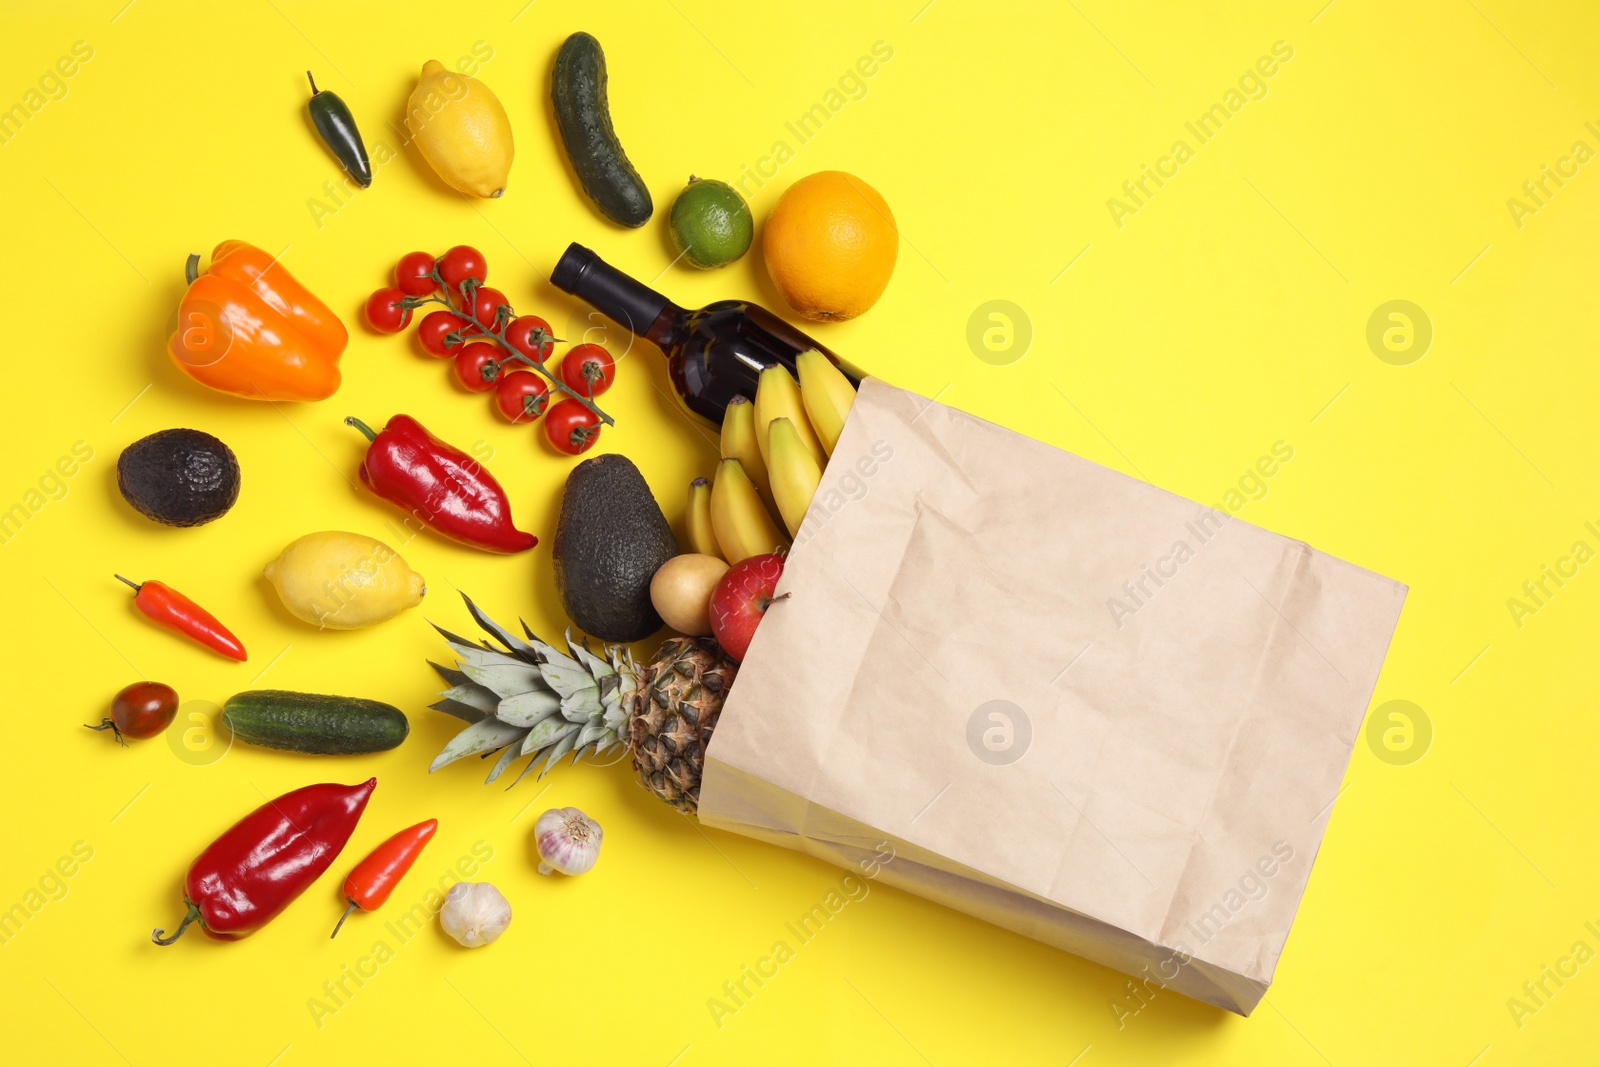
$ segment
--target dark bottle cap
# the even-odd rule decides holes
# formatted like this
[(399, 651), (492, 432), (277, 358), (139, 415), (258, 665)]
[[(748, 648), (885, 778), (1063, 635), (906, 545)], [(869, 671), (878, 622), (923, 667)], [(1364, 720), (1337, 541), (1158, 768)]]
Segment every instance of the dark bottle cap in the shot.
[(581, 279), (589, 267), (600, 260), (595, 253), (583, 246), (574, 242), (570, 244), (556, 265), (551, 276), (552, 284), (566, 292), (575, 294)]
[(671, 304), (660, 294), (607, 264), (591, 250), (573, 242), (562, 256), (551, 275), (551, 281), (557, 288), (583, 299), (610, 319), (639, 336), (645, 336), (650, 327)]

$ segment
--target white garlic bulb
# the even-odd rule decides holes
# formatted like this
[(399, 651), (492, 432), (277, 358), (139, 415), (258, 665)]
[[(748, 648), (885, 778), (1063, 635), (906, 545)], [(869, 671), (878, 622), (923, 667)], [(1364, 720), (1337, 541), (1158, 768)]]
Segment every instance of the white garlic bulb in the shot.
[(488, 944), (499, 938), (511, 922), (511, 908), (504, 896), (490, 883), (459, 882), (451, 887), (439, 914), (440, 927), (461, 945), (471, 948)]
[(570, 807), (546, 810), (537, 820), (534, 831), (535, 843), (541, 861), (538, 872), (547, 876), (555, 870), (568, 875), (582, 875), (593, 867), (598, 857), (603, 835), (600, 825), (579, 809)]

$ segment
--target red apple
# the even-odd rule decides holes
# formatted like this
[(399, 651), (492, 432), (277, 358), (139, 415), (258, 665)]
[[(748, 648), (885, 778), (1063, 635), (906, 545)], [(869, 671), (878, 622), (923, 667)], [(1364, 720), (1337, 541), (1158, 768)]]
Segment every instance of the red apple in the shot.
[(746, 558), (729, 569), (716, 584), (710, 599), (710, 614), (712, 633), (725, 652), (736, 661), (742, 662), (759, 622), (774, 599), (774, 591), (783, 570), (784, 558), (777, 554), (764, 554)]

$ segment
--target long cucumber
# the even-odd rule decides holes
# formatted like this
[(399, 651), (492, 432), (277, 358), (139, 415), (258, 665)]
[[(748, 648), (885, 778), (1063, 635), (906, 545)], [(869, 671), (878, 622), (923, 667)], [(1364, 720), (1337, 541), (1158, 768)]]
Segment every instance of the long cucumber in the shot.
[(404, 714), (392, 705), (368, 699), (264, 689), (242, 692), (229, 698), (223, 707), (222, 721), (236, 738), (260, 746), (311, 754), (357, 754), (384, 751), (402, 744), (409, 732), (409, 724)]
[(590, 197), (605, 216), (624, 227), (640, 227), (650, 218), (654, 208), (648, 189), (623, 150), (612, 123), (606, 89), (607, 77), (605, 59), (598, 41), (586, 32), (573, 33), (560, 47), (553, 69), (551, 91), (553, 108), (567, 155), (585, 193)]

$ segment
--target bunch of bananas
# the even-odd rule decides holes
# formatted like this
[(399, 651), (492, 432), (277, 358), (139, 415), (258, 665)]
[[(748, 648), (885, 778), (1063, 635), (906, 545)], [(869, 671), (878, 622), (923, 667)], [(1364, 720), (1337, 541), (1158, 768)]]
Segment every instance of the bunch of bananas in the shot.
[(772, 518), (779, 515), (791, 537), (797, 532), (821, 479), (822, 471), (838, 440), (856, 393), (848, 378), (823, 354), (812, 349), (797, 357), (798, 383), (785, 366), (773, 365), (761, 371), (754, 403), (738, 396), (727, 407), (720, 440), (721, 458), (713, 481), (698, 477), (690, 486), (687, 526), (691, 551), (723, 558), (732, 565), (746, 558), (787, 548), (789, 542)]

